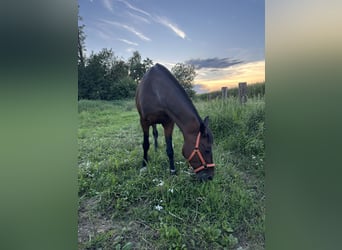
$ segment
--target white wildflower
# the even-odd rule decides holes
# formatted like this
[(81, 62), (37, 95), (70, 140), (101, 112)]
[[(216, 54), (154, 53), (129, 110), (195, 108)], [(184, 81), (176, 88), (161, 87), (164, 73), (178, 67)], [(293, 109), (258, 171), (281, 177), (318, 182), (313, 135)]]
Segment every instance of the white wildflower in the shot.
[(168, 191), (172, 193), (174, 192), (174, 189), (173, 188), (169, 188)]
[(160, 211), (164, 208), (158, 204), (156, 207), (155, 205), (155, 209), (159, 211)]
[(164, 184), (164, 183), (161, 179), (158, 185), (157, 183), (157, 186), (163, 186)]

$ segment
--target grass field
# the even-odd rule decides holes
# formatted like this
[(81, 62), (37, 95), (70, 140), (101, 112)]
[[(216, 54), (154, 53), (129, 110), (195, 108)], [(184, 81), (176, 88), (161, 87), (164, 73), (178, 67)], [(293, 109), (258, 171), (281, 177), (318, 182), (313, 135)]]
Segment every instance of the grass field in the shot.
[[(202, 183), (197, 181), (185, 161), (181, 153), (183, 138), (178, 128), (175, 128), (173, 139), (175, 155), (175, 164), (179, 174), (175, 176), (170, 176), (162, 128), (159, 126), (159, 148), (156, 153), (151, 145), (149, 153), (150, 160), (147, 171), (140, 173), (142, 158), (142, 133), (139, 123), (139, 117), (133, 100), (111, 102), (79, 100), (79, 127), (78, 131), (79, 151), (78, 161), (79, 203), (79, 249), (240, 249), (264, 249), (265, 234), (264, 151), (264, 116), (265, 112), (263, 99), (252, 99), (242, 106), (234, 99), (229, 99), (223, 103), (222, 100), (204, 101), (194, 103), (202, 118), (208, 114), (210, 119), (209, 125), (214, 135), (214, 143), (213, 152), (216, 165), (214, 181)], [(152, 135), (150, 141), (152, 146)]]

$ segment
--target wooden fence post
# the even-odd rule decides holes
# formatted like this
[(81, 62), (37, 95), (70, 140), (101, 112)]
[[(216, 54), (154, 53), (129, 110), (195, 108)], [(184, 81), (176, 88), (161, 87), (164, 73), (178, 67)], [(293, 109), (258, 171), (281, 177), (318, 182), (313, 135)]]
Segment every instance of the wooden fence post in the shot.
[(239, 98), (240, 104), (243, 104), (247, 102), (247, 82), (240, 82), (238, 86), (239, 86), (238, 90), (239, 94)]
[(222, 94), (222, 100), (226, 100), (227, 99), (227, 95), (228, 89), (227, 87), (223, 87), (221, 88)]

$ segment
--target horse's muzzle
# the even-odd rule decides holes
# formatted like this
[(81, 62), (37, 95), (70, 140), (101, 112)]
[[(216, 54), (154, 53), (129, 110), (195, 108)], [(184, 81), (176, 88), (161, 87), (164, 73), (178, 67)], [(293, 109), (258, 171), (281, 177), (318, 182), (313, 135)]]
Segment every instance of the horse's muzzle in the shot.
[(196, 176), (198, 179), (198, 180), (202, 181), (206, 181), (213, 180), (214, 174), (214, 173), (213, 169), (207, 169), (197, 173)]

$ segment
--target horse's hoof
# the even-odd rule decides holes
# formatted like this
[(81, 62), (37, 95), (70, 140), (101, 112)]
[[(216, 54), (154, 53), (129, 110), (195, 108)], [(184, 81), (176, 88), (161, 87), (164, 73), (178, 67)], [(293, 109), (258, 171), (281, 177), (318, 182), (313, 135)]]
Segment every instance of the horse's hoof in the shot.
[(147, 171), (147, 167), (145, 166), (146, 167), (141, 167), (140, 170), (140, 174), (141, 174)]
[(173, 175), (177, 175), (177, 174), (176, 170), (170, 170), (170, 174)]

